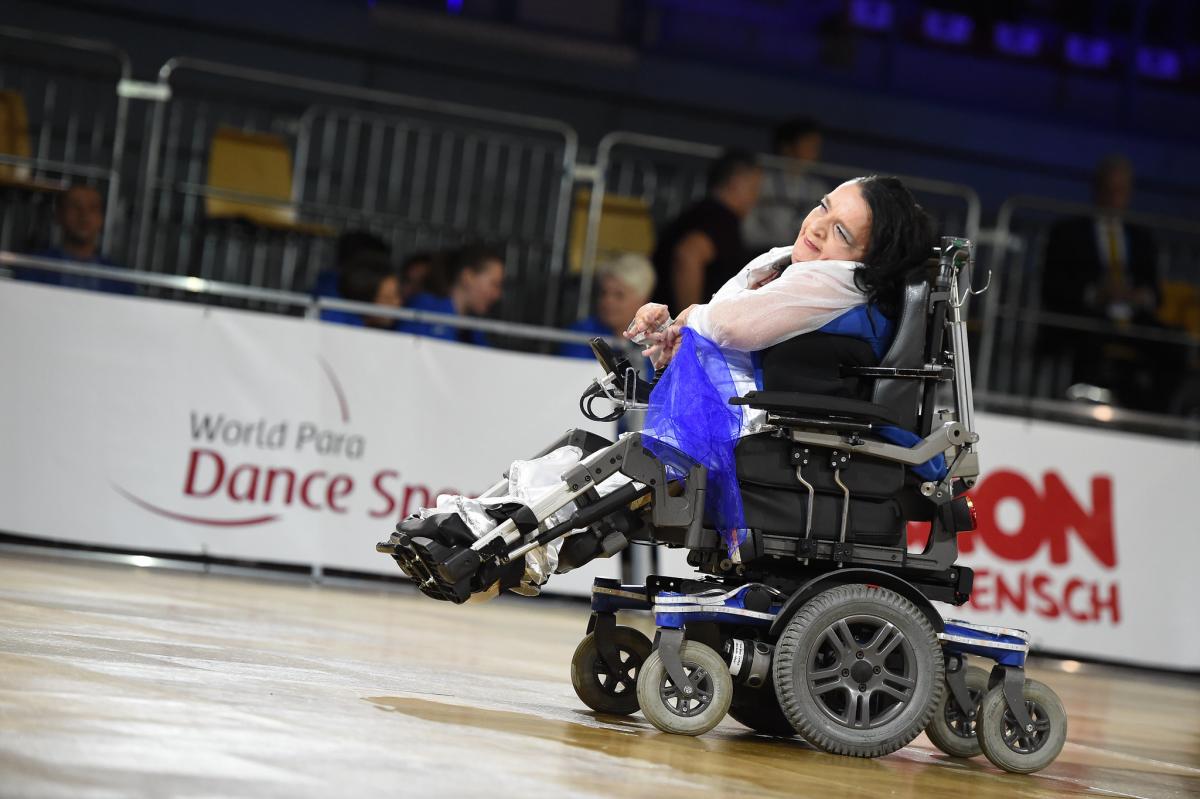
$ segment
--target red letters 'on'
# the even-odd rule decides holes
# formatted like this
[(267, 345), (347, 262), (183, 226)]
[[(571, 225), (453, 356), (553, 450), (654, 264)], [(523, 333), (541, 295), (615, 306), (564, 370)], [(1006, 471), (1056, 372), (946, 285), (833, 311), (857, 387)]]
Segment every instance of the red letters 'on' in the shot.
[[(1042, 504), (1035, 490), (1023, 476), (1014, 471), (1000, 470), (991, 473), (972, 493), (978, 508), (978, 533), (990, 550), (1002, 558), (1015, 561), (1027, 560), (1040, 548), (1043, 538), (1038, 529), (1042, 522)], [(1020, 529), (1011, 534), (1001, 529), (996, 518), (998, 505), (1005, 499), (1015, 499), (1022, 507), (1022, 520)]]
[[(1061, 565), (1069, 562), (1069, 538), (1074, 534), (1100, 563), (1109, 568), (1117, 566), (1113, 514), (1113, 486), (1111, 477), (1097, 476), (1091, 480), (1091, 509), (1087, 510), (1075, 497), (1059, 475), (1051, 471), (1044, 474), (1044, 488), (1041, 494), (1021, 473), (1005, 470), (991, 472), (971, 493), (978, 510), (978, 537), (995, 555), (1010, 561), (1028, 560), (1046, 543), (1049, 547), (1049, 556), (1052, 563)], [(1016, 501), (1022, 508), (1021, 528), (1012, 531), (1001, 529), (997, 520), (997, 507), (1005, 500)], [(959, 536), (961, 552), (971, 552), (971, 537)]]

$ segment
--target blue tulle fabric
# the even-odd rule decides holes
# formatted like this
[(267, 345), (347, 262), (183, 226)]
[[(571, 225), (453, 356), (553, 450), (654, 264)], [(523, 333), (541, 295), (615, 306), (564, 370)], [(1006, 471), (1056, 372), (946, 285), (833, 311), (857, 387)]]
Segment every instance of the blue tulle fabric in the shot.
[[(685, 327), (677, 352), (652, 392), (644, 430), (647, 448), (664, 462), (669, 462), (668, 453), (655, 449), (659, 441), (682, 452), (706, 468), (705, 515), (722, 536), (731, 557), (744, 541), (747, 533), (737, 476), (734, 452), (742, 426), (742, 408), (729, 404), (729, 399), (737, 394), (729, 367), (718, 346)], [(671, 477), (678, 480), (684, 474), (675, 472)], [(679, 471), (679, 467), (668, 466), (668, 472)]]

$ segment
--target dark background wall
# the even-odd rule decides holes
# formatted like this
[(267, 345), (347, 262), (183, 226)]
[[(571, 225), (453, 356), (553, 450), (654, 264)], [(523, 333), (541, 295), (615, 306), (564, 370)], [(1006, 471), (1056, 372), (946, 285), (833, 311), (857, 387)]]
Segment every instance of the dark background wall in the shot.
[(873, 170), (918, 175), (973, 185), (991, 210), (1006, 197), (1020, 192), (1086, 202), (1091, 168), (1102, 155), (1119, 150), (1132, 158), (1138, 173), (1137, 209), (1185, 217), (1200, 215), (1200, 98), (1194, 88), (1137, 82), (1120, 73), (1092, 75), (1040, 63), (1023, 63), (878, 37), (780, 24), (753, 2), (731, 16), (728, 3), (649, 2), (638, 5), (609, 0), (584, 3), (519, 0), (451, 4), (348, 0), (160, 0), (4, 0), (4, 21), (22, 27), (109, 40), (129, 52), (138, 78), (150, 80), (168, 57), (190, 55), (278, 71), (559, 118), (576, 127), (586, 148), (610, 130), (630, 129), (694, 140), (767, 149), (771, 125), (787, 116), (818, 117), (827, 127), (825, 160)]

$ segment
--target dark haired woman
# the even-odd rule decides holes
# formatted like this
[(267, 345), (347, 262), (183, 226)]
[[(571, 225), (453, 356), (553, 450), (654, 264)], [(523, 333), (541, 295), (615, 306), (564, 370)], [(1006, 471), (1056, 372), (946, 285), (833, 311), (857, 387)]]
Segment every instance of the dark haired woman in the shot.
[[(444, 271), (431, 273), (431, 290), (414, 294), (405, 305), (411, 309), (458, 315), (485, 316), (501, 298), (504, 270), (503, 258), (498, 252), (482, 245), (469, 245), (451, 253), (447, 259)], [(397, 326), (401, 332), (485, 346), (489, 343), (482, 331), (456, 327), (445, 323), (404, 321)]]
[[(705, 303), (684, 309), (667, 328), (670, 315), (666, 306), (652, 303), (641, 307), (626, 336), (648, 338), (652, 346), (646, 351), (661, 367), (674, 357), (686, 327), (718, 346), (728, 365), (734, 388), (740, 395), (755, 388), (754, 353), (808, 332), (821, 331), (866, 339), (880, 358), (891, 340), (905, 279), (930, 257), (935, 241), (930, 219), (900, 179), (872, 176), (847, 181), (828, 194), (806, 215), (793, 246), (775, 248), (754, 259)], [(741, 424), (745, 434), (762, 421), (762, 413), (747, 409)]]
[[(708, 474), (707, 513), (725, 537), (733, 558), (744, 535), (744, 520), (733, 451), (739, 439), (762, 428), (766, 411), (728, 405), (729, 399), (763, 387), (759, 353), (807, 333), (818, 332), (866, 340), (878, 361), (890, 345), (906, 279), (931, 257), (934, 238), (931, 221), (899, 179), (873, 176), (847, 181), (828, 194), (806, 215), (793, 246), (776, 248), (754, 259), (705, 303), (685, 308), (672, 323), (665, 305), (643, 305), (625, 336), (650, 340), (647, 352), (659, 366), (670, 364), (652, 392), (644, 433), (687, 453), (706, 467)], [(914, 433), (896, 428), (878, 432), (896, 443), (911, 446)], [(802, 354), (830, 360), (830, 355), (809, 349)], [(838, 378), (838, 366), (831, 365), (832, 378)]]

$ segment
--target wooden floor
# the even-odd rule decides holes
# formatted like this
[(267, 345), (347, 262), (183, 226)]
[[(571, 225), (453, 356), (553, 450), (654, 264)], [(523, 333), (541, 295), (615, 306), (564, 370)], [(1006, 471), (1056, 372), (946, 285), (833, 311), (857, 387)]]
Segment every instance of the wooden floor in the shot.
[(956, 761), (939, 754), (924, 737), (885, 759), (863, 760), (824, 755), (799, 742), (756, 737), (730, 719), (700, 739), (659, 734), (640, 715), (625, 719), (593, 716), (574, 696), (567, 677), (569, 659), (586, 623), (585, 605), (516, 599), (456, 608), (405, 592), (339, 588), (0, 554), (0, 796), (243, 796), (632, 797), (930, 797), (1200, 796), (1200, 680), (1086, 666), (1071, 674), (1051, 664), (1032, 670), (1062, 696), (1070, 715), (1069, 741), (1058, 762), (1036, 776), (1007, 775), (983, 761)]

